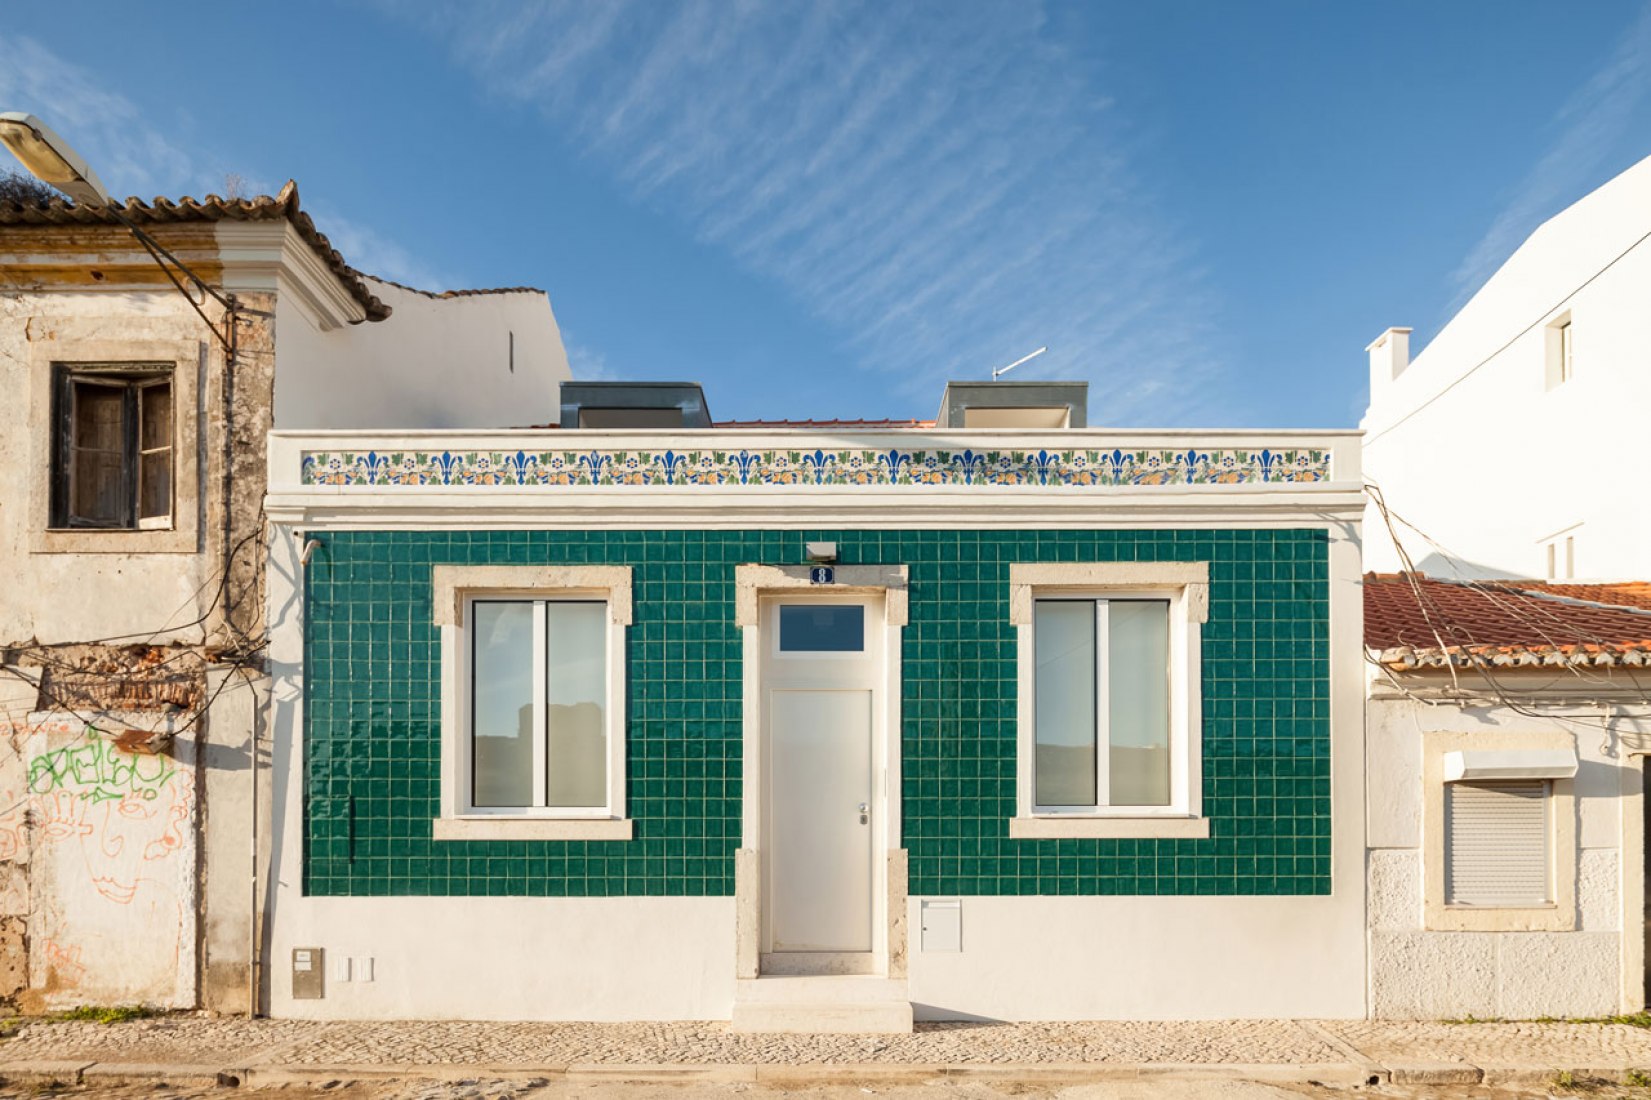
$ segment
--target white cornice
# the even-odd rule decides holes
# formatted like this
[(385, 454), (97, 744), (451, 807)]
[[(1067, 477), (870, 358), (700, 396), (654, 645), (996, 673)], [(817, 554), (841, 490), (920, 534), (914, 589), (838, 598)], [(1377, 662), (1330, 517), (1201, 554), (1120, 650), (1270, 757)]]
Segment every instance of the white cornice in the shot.
[(1360, 487), (1323, 482), (1317, 485), (1253, 491), (1175, 485), (1154, 491), (985, 490), (913, 492), (909, 489), (695, 491), (581, 488), (540, 491), (509, 488), (494, 491), (428, 489), (336, 492), (321, 487), (295, 492), (271, 491), (264, 504), (271, 522), (306, 529), (446, 529), (495, 530), (626, 528), (783, 529), (829, 526), (867, 529), (1004, 528), (1335, 528), (1349, 535), (1357, 531), (1365, 507)]
[(224, 220), (216, 223), (225, 290), (279, 292), (283, 299), (295, 303), (322, 331), (365, 320), (365, 311), (346, 286), (286, 219), (253, 222)]

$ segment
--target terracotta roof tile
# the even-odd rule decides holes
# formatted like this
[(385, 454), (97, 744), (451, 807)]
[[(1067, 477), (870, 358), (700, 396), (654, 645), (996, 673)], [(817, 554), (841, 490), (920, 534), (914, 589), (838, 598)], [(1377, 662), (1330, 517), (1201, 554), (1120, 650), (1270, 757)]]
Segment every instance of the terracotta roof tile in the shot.
[(1508, 582), (1509, 586), (1533, 593), (1558, 598), (1617, 605), (1651, 611), (1651, 582), (1621, 582), (1594, 584), (1519, 581)]
[(377, 275), (367, 275), (373, 281), (433, 299), (450, 299), (466, 297), (523, 293), (545, 295), (547, 292), (540, 288), (528, 286), (518, 286), (486, 288), (452, 289), (440, 291), (430, 291), (400, 283)]
[[(1602, 596), (1619, 595), (1598, 589), (1651, 588), (1643, 585), (1546, 585), (1539, 582), (1457, 582), (1410, 574), (1367, 574), (1364, 579), (1365, 643), (1381, 664), (1396, 668), (1435, 667), (1483, 662), (1501, 666), (1542, 665), (1651, 665), (1651, 612)], [(1555, 587), (1566, 589), (1561, 599), (1545, 590)]]
[[(194, 222), (288, 220), (306, 243), (310, 245), (362, 306), (369, 322), (388, 318), (391, 309), (369, 291), (360, 273), (350, 266), (300, 206), (296, 183), (290, 179), (276, 196), (228, 199), (213, 194), (199, 201), (187, 196), (175, 202), (160, 196), (148, 204), (133, 196), (119, 204), (121, 212), (131, 221), (144, 226)], [(76, 205), (57, 198), (40, 205), (0, 201), (0, 225), (51, 225), (120, 224), (111, 214), (98, 207)]]

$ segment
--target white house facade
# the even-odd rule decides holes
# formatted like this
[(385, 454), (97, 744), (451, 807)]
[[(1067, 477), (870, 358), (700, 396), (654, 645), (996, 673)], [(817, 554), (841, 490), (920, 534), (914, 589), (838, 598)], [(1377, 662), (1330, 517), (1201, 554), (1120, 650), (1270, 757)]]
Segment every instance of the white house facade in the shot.
[[(585, 385), (556, 430), (496, 432), (274, 432), (270, 442), (274, 849), (267, 880), (271, 1014), (314, 1018), (709, 1019), (757, 1030), (905, 1031), (915, 1019), (1358, 1017), (1366, 1012), (1357, 439), (1353, 433), (1135, 432), (1073, 428), (1073, 409), (992, 409), (989, 390), (951, 424), (716, 427), (695, 387), (647, 386), (628, 393)], [(1043, 427), (969, 428), (1032, 418)]]
[(1651, 308), (1651, 162), (1648, 157), (1540, 226), (1411, 362), (1408, 329), (1390, 329), (1370, 344), (1370, 404), (1364, 420), (1366, 477), (1382, 492), (1411, 561), (1402, 561), (1381, 510), (1373, 503), (1367, 517), (1367, 567), (1383, 572), (1414, 567), (1435, 576), (1603, 579), (1651, 576), (1651, 510), (1636, 504), (1646, 416), (1651, 412)]

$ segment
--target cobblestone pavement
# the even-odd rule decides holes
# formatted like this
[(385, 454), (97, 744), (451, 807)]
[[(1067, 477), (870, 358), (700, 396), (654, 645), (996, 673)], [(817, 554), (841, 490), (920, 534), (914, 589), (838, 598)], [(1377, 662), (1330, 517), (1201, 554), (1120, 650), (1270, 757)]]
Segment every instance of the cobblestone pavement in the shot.
[(1287, 1064), (1347, 1062), (1348, 1053), (1307, 1026), (1289, 1021), (1227, 1021), (1174, 1023), (920, 1024), (912, 1035), (888, 1036), (739, 1034), (720, 1023), (616, 1023), (357, 1022), (322, 1023), (169, 1017), (112, 1024), (53, 1022), (28, 1023), (0, 1047), (0, 1062), (63, 1060), (237, 1064), (274, 1061), (294, 1065), (439, 1064), (451, 1065), (692, 1064), (949, 1063), (1192, 1063)]
[(1651, 1030), (1626, 1025), (1519, 1022), (1478, 1022), (1459, 1024), (1435, 1022), (1359, 1021), (1323, 1025), (1331, 1032), (1379, 1064), (1399, 1059), (1411, 1061), (1463, 1061), (1478, 1065), (1541, 1066), (1633, 1065), (1651, 1070)]
[[(1337, 1088), (1304, 1084), (1280, 1085), (1241, 1081), (1190, 1081), (1115, 1082), (1051, 1087), (985, 1084), (976, 1082), (884, 1086), (844, 1084), (782, 1089), (755, 1085), (671, 1085), (531, 1083), (480, 1080), (456, 1082), (417, 1081), (367, 1084), (345, 1080), (324, 1086), (279, 1086), (246, 1090), (263, 1100), (728, 1100), (864, 1100), (871, 1095), (883, 1100), (1305, 1100), (1533, 1100), (1556, 1097), (1560, 1100), (1651, 1100), (1646, 1089), (1594, 1085), (1556, 1091), (1550, 1087), (1488, 1088), (1473, 1086), (1392, 1086)], [(220, 1100), (231, 1094), (218, 1087), (167, 1088), (148, 1084), (49, 1090), (9, 1090), (0, 1085), (0, 1099), (96, 1096), (103, 1100)]]
[[(924, 1024), (907, 1036), (751, 1035), (733, 1033), (722, 1023), (635, 1023), (321, 1022), (218, 1019), (180, 1015), (112, 1024), (29, 1021), (0, 1041), (0, 1078), (12, 1067), (47, 1064), (205, 1068), (208, 1083), (217, 1068), (289, 1070), (309, 1077), (297, 1084), (255, 1090), (276, 1100), (342, 1097), (352, 1100), (592, 1100), (649, 1096), (672, 1100), (739, 1094), (748, 1098), (848, 1100), (871, 1094), (919, 1100), (991, 1100), (1011, 1096), (1093, 1100), (1172, 1097), (1283, 1100), (1298, 1096), (1329, 1098), (1519, 1098), (1555, 1095), (1651, 1098), (1651, 1092), (1613, 1085), (1571, 1094), (1545, 1086), (1558, 1070), (1651, 1068), (1651, 1030), (1611, 1024), (1227, 1021), (1154, 1023)], [(1092, 1064), (1100, 1067), (1150, 1063), (1236, 1067), (1234, 1078), (1196, 1082), (1118, 1080), (1079, 1085), (961, 1081), (906, 1084), (885, 1080), (786, 1089), (777, 1084), (699, 1082), (665, 1085), (561, 1079), (559, 1069), (579, 1065), (817, 1066), (828, 1063), (959, 1066)], [(1452, 1063), (1475, 1067), (1530, 1067), (1519, 1086), (1393, 1085), (1357, 1088), (1242, 1081), (1245, 1066), (1361, 1065), (1392, 1067)], [(84, 1086), (55, 1090), (65, 1095), (200, 1097), (224, 1092), (207, 1086), (94, 1085), (89, 1074)], [(419, 1081), (417, 1067), (445, 1068), (452, 1078), (475, 1066), (475, 1081)], [(373, 1066), (397, 1067), (407, 1078), (367, 1081), (349, 1076)], [(0, 1097), (39, 1095), (37, 1088), (0, 1085)]]

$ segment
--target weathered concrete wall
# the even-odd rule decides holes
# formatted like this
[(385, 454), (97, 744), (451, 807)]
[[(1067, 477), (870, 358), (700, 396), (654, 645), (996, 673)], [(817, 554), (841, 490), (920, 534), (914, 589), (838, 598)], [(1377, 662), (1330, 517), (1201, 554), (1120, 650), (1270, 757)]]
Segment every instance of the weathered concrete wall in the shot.
[[(6, 228), (0, 241), (0, 383), (15, 399), (0, 403), (0, 715), (0, 847), (0, 999), (29, 1012), (80, 1003), (131, 1003), (244, 1010), (251, 914), (247, 849), (250, 820), (232, 791), (247, 784), (256, 688), (263, 675), (265, 437), (273, 422), (276, 294), (243, 290), (233, 366), (208, 326), (123, 230), (103, 228)], [(174, 510), (171, 530), (52, 532), (46, 529), (53, 363), (172, 362), (174, 406)], [(99, 695), (122, 695), (147, 672), (123, 644), (135, 638), (162, 649), (169, 674), (186, 667), (201, 687), (187, 712), (108, 715)], [(189, 726), (161, 755), (130, 754), (85, 729), (88, 715), (141, 729)], [(157, 236), (210, 281), (223, 278), (212, 225), (157, 229)], [(73, 661), (73, 699), (39, 681), (43, 666), (61, 680)], [(207, 813), (212, 795), (227, 801), (215, 816)]]
[[(195, 742), (192, 735), (179, 736), (166, 754), (127, 753), (73, 715), (38, 712), (8, 730), (13, 751), (0, 752), (0, 856), (8, 886), (0, 931), (0, 974), (14, 1006), (32, 1013), (80, 1004), (142, 1004), (183, 1009), (196, 1004), (196, 925)], [(108, 715), (113, 727), (138, 716)]]
[[(255, 831), (262, 849), (267, 852), (267, 829), (253, 820), (267, 821), (269, 814), (268, 745), (260, 730), (269, 692), (268, 677), (222, 666), (208, 672), (207, 693), (214, 701), (202, 734), (201, 777), (204, 788), (202, 828), (202, 944), (201, 999), (204, 1006), (225, 1013), (245, 1013), (251, 1003), (250, 967), (255, 915), (252, 844)], [(255, 797), (252, 789), (254, 755), (258, 760), (260, 790)]]
[[(1369, 982), (1371, 1015), (1381, 1018), (1517, 1018), (1608, 1015), (1618, 1012), (1624, 975), (1624, 875), (1643, 875), (1638, 858), (1623, 858), (1624, 813), (1639, 811), (1620, 796), (1638, 775), (1623, 747), (1623, 737), (1651, 729), (1651, 706), (1630, 703), (1607, 706), (1564, 697), (1577, 678), (1563, 671), (1534, 673), (1525, 686), (1557, 689), (1561, 697), (1547, 705), (1520, 702), (1518, 710), (1496, 701), (1434, 704), (1406, 697), (1378, 683), (1368, 704), (1367, 747)], [(1574, 929), (1565, 931), (1441, 931), (1426, 928), (1423, 871), (1429, 848), (1424, 832), (1424, 807), (1423, 744), (1425, 732), (1464, 732), (1498, 741), (1557, 730), (1573, 736), (1580, 764), (1574, 784), (1576, 827)], [(1441, 684), (1420, 679), (1409, 687), (1425, 694)], [(1627, 925), (1638, 934), (1637, 916)]]

